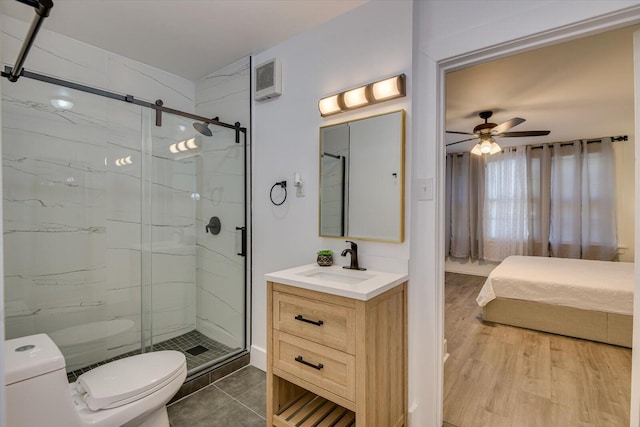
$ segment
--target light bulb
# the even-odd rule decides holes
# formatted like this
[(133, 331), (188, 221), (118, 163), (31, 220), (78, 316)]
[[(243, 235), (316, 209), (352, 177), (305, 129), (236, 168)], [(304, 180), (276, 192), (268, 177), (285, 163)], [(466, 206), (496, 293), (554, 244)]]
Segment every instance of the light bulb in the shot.
[(366, 86), (365, 86), (350, 90), (344, 93), (343, 101), (346, 107), (349, 108), (359, 107), (360, 106), (365, 105), (369, 102), (366, 97)]
[(169, 147), (169, 151), (174, 154), (178, 153), (180, 151), (177, 148), (177, 143), (174, 143)]
[(490, 153), (492, 148), (490, 143), (489, 140), (484, 140), (480, 145), (480, 149), (481, 153), (486, 154)]
[(320, 111), (323, 116), (337, 113), (341, 111), (341, 109), (338, 103), (338, 95), (332, 95), (334, 96), (327, 97), (320, 100), (318, 106)]
[(378, 101), (390, 98), (399, 96), (401, 93), (399, 87), (399, 82), (400, 76), (396, 76), (379, 82), (374, 83), (372, 89), (373, 97)]
[(480, 144), (476, 144), (471, 151), (471, 154), (477, 155), (481, 155), (482, 153), (480, 148)]

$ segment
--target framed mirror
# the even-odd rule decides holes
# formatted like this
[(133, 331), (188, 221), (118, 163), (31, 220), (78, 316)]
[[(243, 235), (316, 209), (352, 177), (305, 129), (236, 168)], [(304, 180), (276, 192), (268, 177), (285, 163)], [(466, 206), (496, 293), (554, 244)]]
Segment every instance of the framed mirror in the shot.
[(333, 237), (394, 242), (402, 242), (404, 238), (404, 162), (405, 140), (405, 110), (393, 112), (337, 124), (320, 127), (319, 160), (319, 236), (324, 237)]

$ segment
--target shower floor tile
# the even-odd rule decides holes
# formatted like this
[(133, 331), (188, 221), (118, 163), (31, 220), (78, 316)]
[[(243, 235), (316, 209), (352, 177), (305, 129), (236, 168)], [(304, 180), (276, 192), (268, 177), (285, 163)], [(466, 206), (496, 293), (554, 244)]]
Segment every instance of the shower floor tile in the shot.
[[(187, 333), (153, 345), (154, 351), (165, 350), (175, 350), (180, 351), (186, 356), (187, 367), (188, 371), (230, 353), (235, 350), (216, 341), (209, 338), (196, 330)], [(123, 358), (135, 355), (140, 353), (139, 349), (131, 352), (125, 353), (110, 359), (82, 368), (67, 373), (69, 383), (76, 381), (81, 374), (106, 363)], [(186, 351), (200, 346), (208, 350), (192, 355)]]

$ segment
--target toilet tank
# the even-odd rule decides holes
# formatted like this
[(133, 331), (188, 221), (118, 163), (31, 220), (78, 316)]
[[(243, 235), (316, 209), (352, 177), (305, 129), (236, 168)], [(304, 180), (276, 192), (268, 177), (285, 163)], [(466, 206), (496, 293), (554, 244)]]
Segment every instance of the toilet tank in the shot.
[(27, 427), (56, 426), (75, 427), (81, 425), (71, 397), (65, 370), (65, 362), (61, 352), (50, 338), (45, 334), (40, 334), (5, 341), (4, 349), (5, 363), (6, 421), (8, 426), (15, 427)]
[(9, 340), (5, 341), (4, 350), (5, 374), (5, 385), (7, 386), (65, 368), (65, 361), (63, 355), (53, 341), (45, 334), (39, 334)]

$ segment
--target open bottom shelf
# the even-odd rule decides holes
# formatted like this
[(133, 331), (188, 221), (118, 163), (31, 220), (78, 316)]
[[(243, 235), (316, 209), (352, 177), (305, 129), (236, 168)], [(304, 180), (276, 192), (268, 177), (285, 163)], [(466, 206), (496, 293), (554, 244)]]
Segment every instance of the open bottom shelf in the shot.
[(279, 414), (274, 416), (274, 425), (278, 426), (287, 427), (350, 427), (355, 426), (355, 414), (351, 411), (310, 392), (303, 394), (291, 403)]

